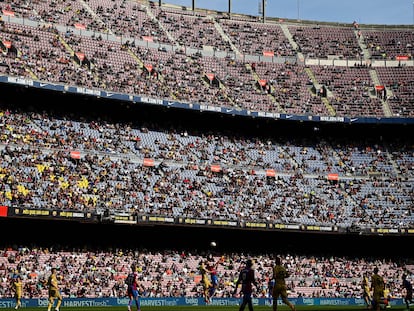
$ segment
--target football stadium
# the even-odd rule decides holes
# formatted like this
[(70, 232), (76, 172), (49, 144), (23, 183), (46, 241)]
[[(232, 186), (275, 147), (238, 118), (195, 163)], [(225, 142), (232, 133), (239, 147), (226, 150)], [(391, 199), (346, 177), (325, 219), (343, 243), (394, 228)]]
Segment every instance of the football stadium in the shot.
[[(296, 310), (366, 310), (376, 298), (381, 309), (402, 310), (413, 309), (413, 302), (407, 301), (408, 285), (414, 282), (414, 110), (414, 27), (406, 25), (373, 25), (295, 20), (231, 13), (202, 9), (195, 6), (178, 6), (159, 1), (43, 0), (35, 1), (1, 1), (0, 39), (0, 180), (0, 309), (53, 310), (239, 310), (243, 297), (235, 283), (251, 261), (255, 283), (251, 293), (254, 310), (273, 310), (272, 284), (276, 259), (282, 259), (288, 298)], [(135, 276), (139, 305), (129, 299), (127, 281), (130, 272)], [(384, 284), (378, 299), (372, 291), (375, 269)], [(51, 283), (62, 298), (49, 302)], [(291, 310), (279, 297), (277, 310)], [(368, 297), (364, 293), (363, 278), (368, 277)], [(210, 275), (216, 277), (217, 283), (208, 284)]]

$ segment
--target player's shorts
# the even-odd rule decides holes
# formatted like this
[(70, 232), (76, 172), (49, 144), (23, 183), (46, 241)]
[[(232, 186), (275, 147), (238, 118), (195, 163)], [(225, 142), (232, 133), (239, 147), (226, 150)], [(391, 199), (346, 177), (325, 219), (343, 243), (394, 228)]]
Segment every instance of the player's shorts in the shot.
[(218, 285), (218, 277), (217, 275), (213, 275), (211, 278), (212, 285), (214, 286)]
[(286, 285), (276, 285), (273, 287), (272, 296), (275, 299), (277, 299), (278, 297), (287, 298), (288, 294), (287, 295), (287, 290)]
[(50, 289), (49, 292), (49, 298), (53, 298), (62, 299), (61, 296), (60, 291), (55, 289)]
[(211, 282), (207, 279), (205, 278), (203, 278), (201, 282), (202, 283), (204, 288), (208, 288), (212, 286)]
[(139, 296), (139, 291), (136, 289), (131, 289), (133, 288), (129, 289), (128, 288), (127, 293), (128, 297), (131, 297), (135, 298)]

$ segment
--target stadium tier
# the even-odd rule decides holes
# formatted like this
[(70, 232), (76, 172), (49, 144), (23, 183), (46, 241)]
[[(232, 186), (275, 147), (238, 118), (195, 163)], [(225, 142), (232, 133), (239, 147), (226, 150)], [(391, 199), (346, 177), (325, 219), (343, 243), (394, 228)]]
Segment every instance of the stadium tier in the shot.
[[(23, 96), (7, 88), (4, 92), (10, 95), (2, 104), (2, 134), (0, 141), (3, 214), (15, 217), (43, 217), (89, 221), (104, 221), (120, 223), (156, 223), (186, 225), (207, 225), (246, 228), (344, 233), (349, 232), (367, 234), (411, 234), (413, 229), (412, 200), (413, 168), (413, 154), (410, 131), (404, 126), (398, 131), (383, 128), (357, 128), (355, 124), (335, 130), (324, 126), (302, 126), (290, 123), (264, 125), (254, 120), (222, 119), (221, 129), (214, 126), (215, 115), (186, 115), (182, 112), (142, 112), (135, 106), (116, 105), (110, 101), (92, 100), (71, 96), (22, 92)], [(42, 105), (27, 101), (32, 96), (47, 98)], [(367, 132), (364, 137), (356, 136), (363, 129)]]
[(413, 58), (413, 30), (409, 27), (374, 27), (370, 25), (317, 23), (270, 19), (264, 23), (246, 16), (221, 14), (217, 12), (190, 11), (166, 5), (161, 7), (153, 2), (124, 1), (120, 6), (114, 1), (73, 1), (69, 4), (45, 1), (25, 3), (15, 2), (2, 4), (1, 39), (1, 81), (61, 91), (74, 91), (102, 97), (118, 97), (131, 102), (147, 102), (194, 109), (273, 118), (345, 122), (412, 122), (413, 113)]
[[(185, 10), (153, 3), (124, 1), (120, 7), (112, 1), (56, 2), (2, 3), (1, 39), (2, 111), (3, 130), (1, 141), (3, 187), (2, 192), (2, 214), (15, 217), (42, 217), (126, 223), (154, 223), (323, 232), (373, 234), (413, 234), (413, 147), (410, 133), (413, 113), (411, 29), (376, 28), (354, 24), (347, 25), (317, 24), (270, 20), (266, 23), (236, 16)], [(291, 130), (297, 120), (309, 123), (299, 135), (266, 135), (266, 130), (235, 135), (236, 128), (211, 132), (215, 118), (197, 117), (191, 129), (186, 127), (195, 116), (182, 117), (194, 110), (214, 113), (224, 120), (239, 117), (263, 119), (262, 124), (275, 121), (292, 121)], [(68, 102), (81, 100), (83, 94), (87, 101), (113, 102), (114, 111), (119, 101), (128, 107), (118, 113), (132, 114), (147, 106), (177, 108), (181, 123), (162, 128), (148, 120), (138, 119), (121, 122), (108, 111), (92, 120), (89, 110), (102, 109), (99, 104), (82, 107)], [(342, 134), (366, 129), (362, 127), (343, 128), (341, 135), (329, 135), (330, 128), (323, 123), (397, 124), (391, 131), (385, 127), (364, 137), (340, 138)], [(56, 107), (41, 108), (15, 102), (23, 92), (67, 104), (78, 110), (76, 118), (72, 114), (56, 114)], [(203, 118), (210, 124), (197, 129)], [(274, 131), (287, 127), (281, 122)], [(21, 86), (24, 92), (10, 91)]]
[[(0, 249), (0, 265), (1, 285), (0, 298), (12, 297), (12, 292), (9, 283), (13, 275), (19, 274), (23, 277), (25, 298), (38, 298), (47, 297), (47, 288), (41, 284), (48, 276), (52, 267), (59, 267), (59, 275), (64, 275), (61, 286), (63, 298), (101, 298), (125, 296), (125, 279), (132, 264), (136, 265), (141, 286), (146, 290), (140, 292), (143, 298), (170, 297), (198, 297), (202, 296), (199, 267), (201, 261), (218, 262), (219, 285), (214, 298), (227, 298), (232, 297), (236, 280), (241, 267), (248, 258), (253, 258), (258, 286), (254, 293), (254, 298), (268, 298), (268, 284), (274, 259), (271, 255), (265, 253), (256, 257), (248, 253), (227, 253), (208, 255), (198, 250), (188, 251), (167, 250), (161, 251), (140, 251), (120, 248), (111, 250), (84, 250), (78, 249), (66, 250), (43, 248), (21, 248)], [(283, 262), (290, 274), (287, 280), (290, 298), (362, 298), (361, 282), (364, 272), (373, 270), (376, 265), (381, 267), (380, 273), (385, 275), (390, 296), (394, 301), (402, 298), (400, 283), (401, 275), (408, 271), (413, 271), (414, 266), (404, 261), (388, 260), (384, 261), (367, 258), (354, 258), (335, 256), (330, 257), (287, 255)]]

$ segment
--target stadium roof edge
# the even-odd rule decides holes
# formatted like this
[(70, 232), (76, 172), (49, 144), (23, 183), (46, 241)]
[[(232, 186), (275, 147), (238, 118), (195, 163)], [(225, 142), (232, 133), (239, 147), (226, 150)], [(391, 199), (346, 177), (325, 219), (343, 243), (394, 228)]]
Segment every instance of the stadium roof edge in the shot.
[[(313, 20), (295, 19), (288, 18), (275, 16), (266, 16), (265, 22), (277, 23), (281, 23), (281, 19), (285, 23), (312, 25), (320, 25), (343, 27), (354, 27), (353, 22), (348, 23), (342, 22), (333, 22)], [(391, 29), (395, 30), (402, 29), (414, 29), (414, 25), (407, 25), (403, 24), (399, 25), (381, 24), (370, 24), (358, 23), (359, 27), (362, 29), (366, 28), (373, 29), (377, 28), (382, 30), (387, 29)], [(211, 10), (213, 9), (199, 8), (195, 7), (194, 10), (196, 12), (203, 13), (207, 15), (221, 15), (228, 14), (228, 12)], [(182, 10), (185, 8), (186, 11), (190, 11), (193, 9), (190, 7), (163, 2), (161, 6), (177, 10)], [(256, 20), (256, 22), (260, 22), (262, 16), (258, 15), (249, 15), (240, 13), (232, 12), (230, 16), (249, 17)], [(155, 3), (155, 1), (146, 0), (148, 1), (141, 1), (145, 4), (151, 2)]]

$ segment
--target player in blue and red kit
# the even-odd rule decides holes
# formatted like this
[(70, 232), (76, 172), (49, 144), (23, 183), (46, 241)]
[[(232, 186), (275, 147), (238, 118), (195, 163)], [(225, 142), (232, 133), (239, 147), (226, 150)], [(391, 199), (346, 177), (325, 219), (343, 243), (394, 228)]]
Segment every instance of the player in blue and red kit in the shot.
[(273, 290), (275, 283), (275, 281), (272, 277), (268, 282), (267, 295), (269, 303), (272, 304), (273, 298)]
[(129, 299), (128, 306), (128, 311), (132, 311), (131, 310), (132, 301), (133, 303), (134, 301), (137, 308), (137, 311), (141, 311), (140, 310), (139, 289), (138, 291), (139, 286), (137, 277), (136, 266), (132, 264), (131, 268), (132, 270), (127, 277), (126, 284), (127, 282), (127, 295)]
[(412, 305), (413, 301), (413, 290), (411, 282), (407, 279), (407, 275), (403, 273), (402, 278), (402, 288), (405, 289), (404, 301), (406, 304), (407, 310), (411, 309), (410, 308), (410, 302)]
[(255, 277), (255, 270), (252, 268), (253, 264), (252, 260), (248, 259), (245, 266), (240, 272), (233, 295), (235, 295), (240, 284), (241, 284), (241, 288), (240, 292), (242, 293), (243, 297), (242, 303), (239, 308), (239, 311), (243, 311), (247, 304), (249, 311), (253, 311), (252, 295), (253, 289), (253, 284), (257, 288), (258, 286)]
[(217, 267), (218, 267), (219, 261), (216, 262), (216, 263), (210, 266), (209, 267), (210, 278), (211, 282), (211, 286), (209, 290), (209, 298), (213, 297), (215, 293), (219, 283)]

